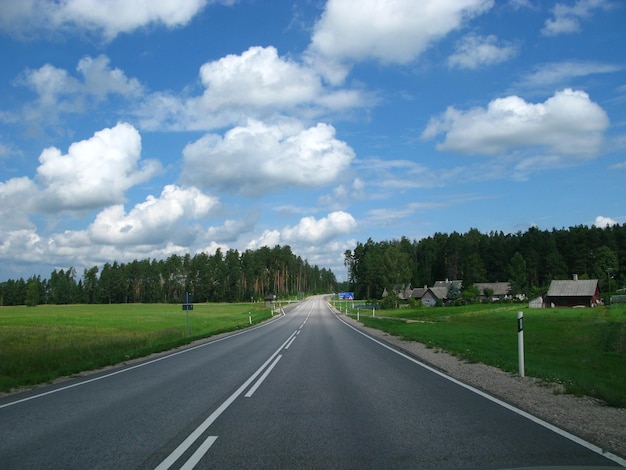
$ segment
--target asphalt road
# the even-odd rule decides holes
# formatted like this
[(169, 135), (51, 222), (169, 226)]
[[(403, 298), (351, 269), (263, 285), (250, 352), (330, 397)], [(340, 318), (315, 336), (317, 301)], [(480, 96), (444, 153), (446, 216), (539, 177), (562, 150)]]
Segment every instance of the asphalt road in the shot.
[(41, 469), (316, 468), (502, 468), (550, 466), (617, 466), (615, 462), (527, 417), (445, 377), (338, 320), (320, 296), (285, 309), (285, 314), (256, 328), (155, 359), (0, 399), (0, 469)]

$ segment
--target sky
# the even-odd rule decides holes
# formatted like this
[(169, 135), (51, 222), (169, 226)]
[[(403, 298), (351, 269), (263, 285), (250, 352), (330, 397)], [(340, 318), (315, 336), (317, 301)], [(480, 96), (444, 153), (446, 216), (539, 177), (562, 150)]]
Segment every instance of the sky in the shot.
[(180, 255), (289, 245), (294, 253), (345, 280), (344, 252), (367, 240), (422, 239), (438, 233), (494, 232), (515, 233), (534, 227), (545, 229), (626, 224), (626, 3), (622, 0), (184, 0), (0, 0), (0, 281), (40, 275), (46, 279), (53, 270), (74, 267), (79, 275), (92, 266)]

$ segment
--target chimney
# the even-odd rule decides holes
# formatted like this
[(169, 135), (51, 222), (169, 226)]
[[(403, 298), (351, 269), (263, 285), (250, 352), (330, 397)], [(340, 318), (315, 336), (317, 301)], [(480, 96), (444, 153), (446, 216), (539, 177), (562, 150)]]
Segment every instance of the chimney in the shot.
[(573, 279), (574, 281), (578, 281), (578, 274), (573, 274)]

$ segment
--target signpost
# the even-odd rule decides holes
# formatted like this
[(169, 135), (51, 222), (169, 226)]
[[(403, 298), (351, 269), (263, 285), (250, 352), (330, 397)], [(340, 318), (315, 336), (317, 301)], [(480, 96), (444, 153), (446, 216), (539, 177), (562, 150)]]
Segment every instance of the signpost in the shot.
[(189, 310), (193, 310), (192, 295), (191, 293), (187, 292), (186, 291), (184, 298), (184, 300), (182, 306), (182, 310), (187, 312), (187, 336), (190, 336), (189, 317)]
[(348, 314), (348, 300), (354, 300), (354, 292), (339, 292), (338, 295), (339, 300), (345, 300), (346, 302), (345, 306), (346, 314)]
[(524, 348), (523, 325), (523, 312), (519, 311), (517, 316), (518, 332), (518, 349), (519, 369), (519, 373), (521, 377), (525, 377), (524, 356)]

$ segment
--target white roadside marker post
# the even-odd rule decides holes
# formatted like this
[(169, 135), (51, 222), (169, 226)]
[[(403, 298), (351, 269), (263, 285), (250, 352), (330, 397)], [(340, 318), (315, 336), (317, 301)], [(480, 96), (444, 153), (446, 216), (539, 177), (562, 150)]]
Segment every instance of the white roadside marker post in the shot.
[(524, 347), (523, 324), (523, 312), (519, 311), (517, 316), (518, 330), (518, 349), (519, 369), (519, 373), (521, 377), (525, 377), (524, 356)]

